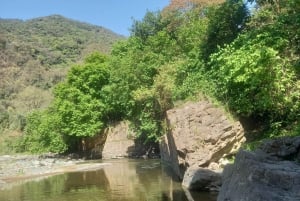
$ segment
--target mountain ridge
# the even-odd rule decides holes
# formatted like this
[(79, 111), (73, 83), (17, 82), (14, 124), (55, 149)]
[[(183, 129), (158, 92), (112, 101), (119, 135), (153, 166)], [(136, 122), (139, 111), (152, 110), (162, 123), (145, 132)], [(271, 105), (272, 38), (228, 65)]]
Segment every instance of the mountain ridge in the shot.
[(69, 68), (74, 64), (82, 61), (86, 56), (95, 51), (105, 54), (109, 54), (114, 43), (126, 38), (104, 27), (74, 20), (60, 15), (50, 15), (26, 20), (0, 18), (0, 114), (0, 133), (13, 130), (21, 130), (24, 124), (25, 116), (33, 110), (47, 107), (52, 99), (51, 89), (59, 82), (63, 80)]

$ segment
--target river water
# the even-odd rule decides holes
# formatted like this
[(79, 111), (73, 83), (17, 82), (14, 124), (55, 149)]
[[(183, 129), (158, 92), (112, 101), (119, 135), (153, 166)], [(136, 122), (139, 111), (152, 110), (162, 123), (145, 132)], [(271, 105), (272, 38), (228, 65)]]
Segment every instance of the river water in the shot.
[(0, 191), (0, 201), (215, 201), (217, 196), (207, 193), (199, 193), (186, 191), (182, 189), (180, 183), (173, 180), (171, 175), (168, 170), (161, 165), (159, 160), (143, 160), (120, 159), (116, 160), (94, 161), (92, 163), (105, 163), (102, 169), (80, 172), (74, 172), (62, 174), (21, 183)]

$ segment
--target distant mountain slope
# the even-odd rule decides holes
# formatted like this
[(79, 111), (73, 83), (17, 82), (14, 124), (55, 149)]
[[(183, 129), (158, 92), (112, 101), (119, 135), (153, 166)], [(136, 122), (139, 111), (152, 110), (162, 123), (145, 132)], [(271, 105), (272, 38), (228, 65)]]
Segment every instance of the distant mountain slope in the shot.
[[(16, 64), (21, 65), (32, 59), (40, 61), (44, 65), (59, 65), (67, 63), (70, 61), (74, 62), (87, 53), (94, 49), (104, 52), (109, 52), (112, 44), (122, 37), (102, 27), (91, 25), (68, 19), (58, 15), (38, 18), (26, 21), (14, 20), (0, 20), (0, 27), (1, 33), (0, 37), (1, 51), (7, 52), (10, 57), (10, 53), (18, 53)], [(29, 57), (19, 57), (22, 55)], [(0, 67), (4, 66), (2, 63)]]
[(102, 27), (88, 24), (69, 19), (59, 15), (53, 15), (51, 16), (37, 18), (25, 21), (13, 19), (0, 19), (0, 134), (3, 130), (12, 129), (18, 129), (22, 127), (22, 119), (28, 112), (34, 109), (46, 107), (52, 99), (50, 89), (57, 83), (62, 80), (71, 64), (78, 62), (83, 59), (86, 55), (94, 51), (99, 51), (105, 53), (109, 53), (114, 42), (124, 38), (124, 37)]

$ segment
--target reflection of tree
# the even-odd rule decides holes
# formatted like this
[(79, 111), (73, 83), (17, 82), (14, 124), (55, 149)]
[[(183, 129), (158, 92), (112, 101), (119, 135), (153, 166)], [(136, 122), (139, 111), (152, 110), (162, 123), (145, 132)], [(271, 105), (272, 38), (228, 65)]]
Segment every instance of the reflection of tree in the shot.
[(37, 201), (44, 200), (44, 201), (53, 199), (54, 198), (59, 198), (64, 192), (64, 185), (67, 178), (67, 176), (65, 175), (60, 175), (56, 176), (53, 176), (46, 179), (44, 179), (37, 181), (33, 181), (27, 182), (21, 185), (17, 185), (12, 188), (13, 189), (4, 190), (0, 191), (0, 201), (3, 197), (4, 200), (24, 200)]
[(136, 170), (136, 174), (139, 181), (139, 191), (141, 195), (139, 196), (144, 200), (161, 200), (161, 192), (163, 188), (164, 190), (163, 182), (161, 176), (161, 169), (160, 162), (157, 160), (147, 160), (139, 163), (135, 166)]
[(67, 175), (67, 179), (65, 183), (65, 190), (66, 192), (80, 189), (85, 188), (98, 187), (96, 188), (102, 189), (106, 192), (109, 192), (109, 182), (103, 169), (99, 169), (101, 170), (94, 171), (78, 172), (68, 173)]
[(65, 183), (65, 191), (66, 195), (63, 197), (66, 197), (66, 201), (68, 201), (75, 198), (78, 200), (111, 200), (112, 194), (112, 190), (110, 189), (109, 180), (108, 180), (105, 172), (104, 169), (99, 169), (101, 170), (93, 171), (79, 172), (69, 173), (67, 179)]
[(140, 198), (146, 200), (151, 200), (174, 201), (188, 201), (188, 200), (183, 190), (182, 190), (180, 182), (174, 180), (171, 176), (169, 171), (165, 171), (165, 169), (161, 167), (160, 161), (156, 160), (149, 160), (137, 164), (136, 169), (136, 173), (139, 180), (141, 196)]

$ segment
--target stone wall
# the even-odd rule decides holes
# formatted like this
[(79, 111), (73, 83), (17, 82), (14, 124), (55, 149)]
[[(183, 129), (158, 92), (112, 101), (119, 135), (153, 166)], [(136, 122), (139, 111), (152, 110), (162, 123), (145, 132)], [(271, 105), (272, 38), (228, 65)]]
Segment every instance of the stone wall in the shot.
[(187, 169), (192, 167), (207, 168), (211, 170), (219, 169), (219, 161), (225, 156), (235, 153), (239, 148), (241, 144), (245, 140), (243, 128), (238, 121), (234, 121), (226, 116), (226, 113), (209, 102), (207, 100), (195, 103), (187, 103), (177, 108), (167, 111), (167, 124), (168, 130), (161, 140), (160, 146), (162, 162), (168, 164), (172, 167), (178, 178), (182, 180)]

